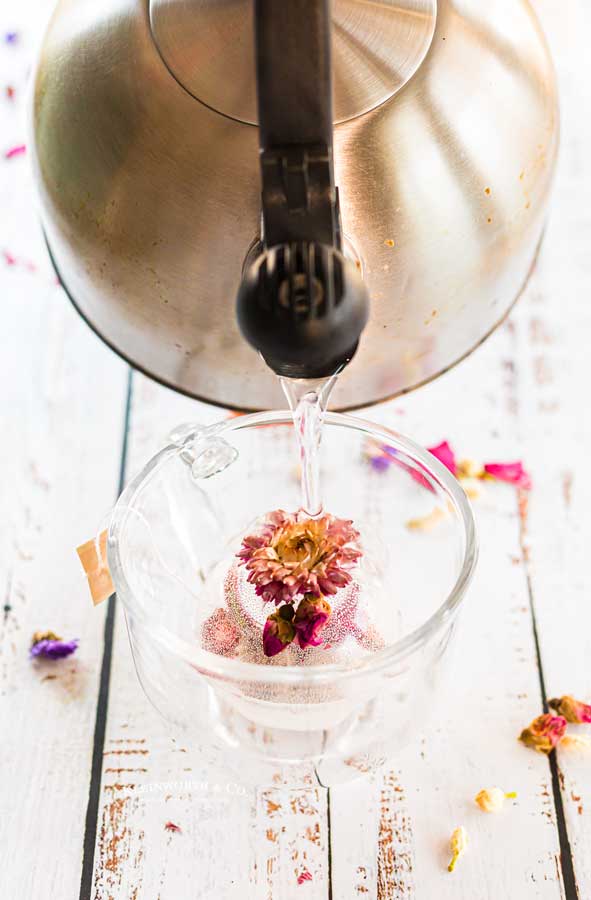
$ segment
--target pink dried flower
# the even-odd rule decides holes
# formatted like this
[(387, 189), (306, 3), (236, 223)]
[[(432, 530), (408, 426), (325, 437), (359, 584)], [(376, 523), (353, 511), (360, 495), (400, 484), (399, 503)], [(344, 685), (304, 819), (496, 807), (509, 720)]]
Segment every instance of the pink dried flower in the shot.
[(510, 463), (488, 463), (484, 465), (484, 473), (489, 476), (497, 480), (513, 484), (525, 490), (530, 490), (532, 485), (530, 476), (524, 468), (521, 461)]
[(532, 721), (529, 726), (521, 732), (519, 739), (524, 745), (539, 752), (548, 754), (554, 749), (564, 736), (567, 724), (567, 720), (562, 716), (554, 716), (548, 713), (539, 716)]
[(225, 609), (220, 607), (215, 610), (203, 623), (201, 632), (202, 636), (202, 642), (205, 649), (222, 656), (230, 656), (233, 652), (238, 644), (240, 635), (238, 630)]
[(263, 651), (267, 657), (272, 657), (283, 651), (294, 639), (296, 635), (296, 630), (292, 621), (295, 613), (292, 604), (284, 604), (274, 613), (269, 616), (265, 623), (263, 631)]
[(323, 638), (320, 636), (329, 619), (331, 612), (331, 607), (325, 599), (308, 593), (299, 603), (293, 622), (296, 632), (296, 639), (302, 649), (318, 646), (323, 642)]
[(354, 545), (360, 535), (352, 526), (351, 521), (339, 519), (329, 514), (313, 520), (301, 512), (291, 514), (278, 510), (269, 515), (259, 533), (246, 537), (237, 556), (248, 570), (248, 581), (256, 586), (256, 593), (266, 601), (273, 601), (278, 605), (283, 602), (291, 603), (298, 594), (331, 595), (352, 581), (349, 571), (357, 562), (362, 552)]
[(312, 881), (312, 874), (305, 868), (297, 878), (298, 885), (300, 885), (307, 881)]
[(455, 475), (457, 471), (456, 459), (455, 454), (448, 441), (444, 441), (439, 444), (431, 448), (427, 448), (429, 452), (437, 458), (451, 473)]
[(550, 699), (547, 704), (558, 713), (558, 715), (564, 717), (568, 723), (591, 723), (591, 706), (575, 699), (570, 695), (565, 695), (559, 698)]
[(181, 827), (177, 825), (171, 821), (167, 821), (164, 827), (166, 831), (174, 833), (179, 833), (182, 831)]

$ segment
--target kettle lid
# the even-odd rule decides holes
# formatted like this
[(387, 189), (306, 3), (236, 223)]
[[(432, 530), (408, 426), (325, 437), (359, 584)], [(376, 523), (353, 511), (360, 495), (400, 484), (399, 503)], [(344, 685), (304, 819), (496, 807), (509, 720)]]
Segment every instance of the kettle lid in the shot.
[[(216, 111), (244, 123), (257, 124), (257, 109), (252, 0), (149, 0), (150, 24), (155, 43), (163, 60), (173, 76), (191, 95)], [(333, 0), (333, 46), (334, 122), (338, 123), (354, 118), (375, 108), (393, 96), (414, 74), (427, 54), (434, 34), (436, 19), (436, 0), (380, 0), (380, 4), (359, 0)]]

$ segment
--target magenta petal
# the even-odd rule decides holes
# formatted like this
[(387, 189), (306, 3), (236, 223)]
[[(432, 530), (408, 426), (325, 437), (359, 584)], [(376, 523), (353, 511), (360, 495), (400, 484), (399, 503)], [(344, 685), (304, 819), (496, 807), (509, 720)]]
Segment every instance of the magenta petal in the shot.
[(431, 448), (427, 448), (429, 452), (437, 458), (451, 473), (455, 475), (457, 470), (455, 454), (448, 441), (444, 441), (439, 444)]
[(484, 471), (492, 477), (498, 480), (513, 484), (525, 490), (531, 489), (531, 478), (523, 466), (521, 461), (510, 463), (488, 463), (484, 465)]

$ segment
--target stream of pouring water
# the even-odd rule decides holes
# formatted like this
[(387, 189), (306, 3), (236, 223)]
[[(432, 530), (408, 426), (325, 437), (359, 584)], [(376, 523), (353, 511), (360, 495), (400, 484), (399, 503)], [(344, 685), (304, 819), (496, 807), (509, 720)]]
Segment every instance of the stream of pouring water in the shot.
[(320, 448), (323, 421), (329, 398), (338, 376), (338, 372), (327, 378), (315, 379), (302, 379), (280, 378), (281, 383), (292, 413), (299, 451), (301, 471), (301, 508), (310, 516), (314, 518), (319, 517), (323, 511), (319, 469), (320, 457)]

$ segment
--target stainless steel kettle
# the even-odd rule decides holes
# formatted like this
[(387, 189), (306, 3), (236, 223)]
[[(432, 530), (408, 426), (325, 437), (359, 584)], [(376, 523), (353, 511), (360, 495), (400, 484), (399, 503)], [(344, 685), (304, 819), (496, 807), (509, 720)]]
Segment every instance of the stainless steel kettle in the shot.
[[(246, 409), (285, 405), (275, 376), (241, 335), (234, 312), (238, 286), (261, 249), (261, 182), (252, 0), (60, 0), (44, 40), (35, 75), (32, 149), (46, 239), (58, 274), (73, 303), (95, 331), (133, 365), (175, 389), (224, 405)], [(332, 37), (334, 181), (338, 187), (340, 243), (344, 255), (360, 270), (370, 295), (370, 317), (356, 354), (332, 394), (336, 407), (359, 406), (406, 391), (438, 375), (476, 347), (503, 318), (527, 281), (541, 238), (558, 142), (557, 96), (553, 69), (535, 14), (526, 0), (385, 0), (333, 0)], [(285, 85), (285, 110), (298, 108), (290, 78)], [(278, 47), (287, 36), (277, 30)]]

